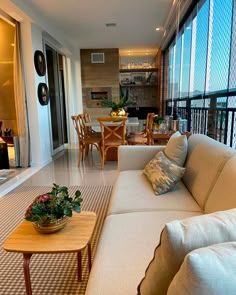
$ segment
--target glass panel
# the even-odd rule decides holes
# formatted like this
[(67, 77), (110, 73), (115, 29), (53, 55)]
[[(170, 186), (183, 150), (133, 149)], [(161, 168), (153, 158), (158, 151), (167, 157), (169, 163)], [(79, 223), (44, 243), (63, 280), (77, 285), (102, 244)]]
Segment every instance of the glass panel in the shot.
[(0, 35), (1, 39), (0, 46), (0, 121), (3, 123), (0, 123), (0, 131), (4, 136), (4, 131), (6, 131), (5, 135), (16, 135), (18, 134), (16, 117), (16, 113), (14, 91), (14, 85), (13, 72), (14, 58), (13, 60), (14, 47), (15, 27), (9, 23), (4, 20), (0, 18)]
[(179, 98), (180, 82), (180, 76), (181, 58), (181, 51), (182, 41), (182, 37), (180, 36), (177, 41), (177, 43), (175, 47), (175, 53), (174, 76), (174, 81), (173, 88), (174, 86), (173, 94), (173, 98)]
[(189, 89), (190, 69), (190, 65), (191, 51), (192, 31), (192, 22), (188, 23), (190, 24), (185, 24), (184, 32), (183, 37), (183, 44), (182, 42), (183, 50), (182, 71), (182, 76), (180, 88), (180, 97), (187, 97), (189, 93)]
[(227, 97), (221, 97), (217, 98), (217, 103), (216, 107), (219, 108), (226, 108), (227, 102)]
[(210, 108), (210, 103), (211, 99), (205, 99), (205, 103), (204, 104), (206, 108)]
[(227, 89), (228, 85), (228, 75), (229, 65), (230, 45), (231, 31), (232, 13), (232, 0), (215, 0), (211, 2), (211, 12), (210, 22), (212, 25), (211, 40), (209, 40), (209, 46), (210, 50), (209, 55), (210, 74), (209, 81), (209, 87), (206, 91), (215, 91), (225, 89)]
[(229, 88), (235, 88), (236, 86), (236, 1), (234, 1), (233, 14), (233, 20), (232, 24), (233, 28), (232, 30), (231, 45), (231, 50), (230, 63), (230, 67), (229, 84)]
[(57, 52), (53, 49), (48, 46), (46, 46), (47, 68), (48, 73), (49, 89), (50, 102), (51, 120), (52, 132), (53, 146), (53, 150), (57, 149), (58, 148), (63, 145), (63, 132), (62, 119), (61, 104), (60, 97), (59, 78), (58, 63)]
[(196, 100), (191, 100), (191, 108), (203, 108), (204, 106), (204, 99), (200, 99)]
[(177, 103), (177, 107), (186, 107), (186, 101), (178, 101)]
[(236, 97), (234, 96), (232, 97), (228, 97), (228, 103), (227, 107), (230, 108), (236, 108)]
[(172, 99), (172, 95), (173, 79), (173, 61), (174, 47), (172, 46), (169, 51), (169, 76), (168, 83), (169, 81), (168, 86), (168, 99)]
[(220, 97), (216, 98), (211, 98), (205, 99), (205, 107), (208, 108), (214, 109), (219, 108), (226, 108), (227, 102), (227, 97)]
[(228, 112), (228, 123), (227, 134), (226, 143), (229, 147), (231, 143), (231, 138), (232, 122), (232, 114), (233, 114), (232, 112)]
[(193, 95), (198, 95), (204, 93), (205, 86), (206, 66), (207, 47), (208, 33), (208, 27), (209, 5), (209, 0), (207, 0), (200, 9), (196, 17), (196, 40), (195, 55), (194, 76)]

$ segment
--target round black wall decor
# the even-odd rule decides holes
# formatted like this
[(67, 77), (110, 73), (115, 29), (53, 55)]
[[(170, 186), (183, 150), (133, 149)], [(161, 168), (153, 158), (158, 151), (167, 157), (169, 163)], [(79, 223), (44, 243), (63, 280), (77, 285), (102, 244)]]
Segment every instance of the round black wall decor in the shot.
[(38, 98), (41, 105), (47, 105), (49, 101), (49, 94), (47, 85), (44, 83), (39, 83), (38, 88)]
[(35, 68), (39, 76), (44, 76), (46, 72), (46, 64), (45, 57), (42, 51), (38, 50), (36, 50), (34, 56), (34, 60)]

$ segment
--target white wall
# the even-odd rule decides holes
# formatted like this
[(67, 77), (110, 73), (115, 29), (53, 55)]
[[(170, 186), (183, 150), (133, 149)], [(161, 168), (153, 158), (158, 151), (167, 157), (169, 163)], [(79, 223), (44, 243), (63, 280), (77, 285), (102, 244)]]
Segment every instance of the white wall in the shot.
[(37, 91), (38, 84), (41, 82), (46, 82), (46, 76), (40, 77), (36, 72), (34, 66), (34, 54), (35, 50), (39, 50), (43, 51), (43, 40), (45, 37), (45, 32), (55, 40), (55, 49), (65, 56), (64, 64), (65, 68), (64, 74), (65, 78), (66, 96), (66, 104), (68, 135), (69, 143), (74, 143), (78, 141), (72, 124), (71, 115), (77, 114), (83, 112), (81, 80), (80, 57), (80, 51), (75, 51), (66, 44), (64, 37), (55, 28), (45, 20), (43, 15), (36, 15), (29, 8), (25, 6), (23, 0), (1, 0), (0, 6), (6, 13), (13, 12), (20, 23), (21, 27), (22, 52), (23, 58), (23, 69), (25, 76), (25, 80), (26, 96), (28, 108), (30, 136), (31, 166), (43, 166), (52, 160), (51, 156), (52, 150), (50, 127), (50, 106), (43, 106), (38, 102)]
[(83, 112), (82, 93), (81, 70), (80, 56), (79, 52), (74, 54), (66, 57), (64, 62), (65, 68), (65, 75), (66, 97), (67, 122), (68, 130), (68, 137), (69, 143), (77, 143), (77, 136), (73, 127), (71, 117), (72, 116)]
[(27, 102), (28, 109), (29, 125), (30, 139), (31, 161), (31, 166), (39, 166), (44, 165), (51, 161), (51, 155), (50, 126), (49, 118), (48, 113), (48, 106), (43, 106), (39, 103), (37, 95), (37, 87), (40, 82), (46, 82), (45, 76), (41, 77), (36, 73), (34, 65), (34, 54), (35, 50), (43, 50), (42, 35), (42, 31), (35, 25), (28, 22), (22, 22), (21, 26), (22, 48), (24, 73), (25, 77)]

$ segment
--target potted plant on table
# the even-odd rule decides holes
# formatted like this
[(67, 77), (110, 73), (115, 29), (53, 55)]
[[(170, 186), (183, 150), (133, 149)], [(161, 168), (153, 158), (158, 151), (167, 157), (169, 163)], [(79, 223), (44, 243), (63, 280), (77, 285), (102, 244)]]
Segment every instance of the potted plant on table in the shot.
[(164, 122), (164, 118), (160, 116), (156, 115), (153, 117), (153, 129), (155, 130), (159, 130), (160, 124)]
[(36, 229), (37, 230), (42, 233), (49, 233), (54, 232), (64, 227), (67, 221), (68, 217), (71, 217), (73, 211), (80, 213), (81, 211), (81, 201), (82, 203), (81, 192), (78, 190), (76, 191), (74, 197), (69, 196), (68, 188), (64, 186), (60, 186), (54, 183), (51, 192), (46, 193), (38, 196), (34, 199), (33, 203), (29, 206), (25, 214), (25, 219), (33, 223)]
[(131, 105), (134, 105), (135, 103), (131, 101), (124, 97), (122, 97), (117, 101), (112, 101), (105, 99), (101, 102), (101, 106), (108, 107), (109, 107), (112, 109), (110, 115), (113, 116), (127, 116), (126, 110), (127, 112), (127, 107)]

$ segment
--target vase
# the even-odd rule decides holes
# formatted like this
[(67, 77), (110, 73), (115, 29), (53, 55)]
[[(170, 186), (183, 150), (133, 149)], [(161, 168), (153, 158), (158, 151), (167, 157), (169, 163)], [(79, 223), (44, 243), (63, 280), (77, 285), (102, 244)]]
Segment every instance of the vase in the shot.
[(62, 229), (66, 224), (68, 220), (68, 218), (69, 217), (65, 216), (59, 219), (54, 222), (49, 223), (45, 223), (41, 225), (37, 224), (38, 223), (33, 223), (35, 229), (40, 233), (44, 234), (48, 234), (56, 232)]
[(158, 130), (159, 132), (159, 126), (161, 126), (157, 123), (153, 123), (153, 130), (157, 132)]
[(110, 114), (112, 117), (117, 116), (127, 116), (127, 114), (125, 110), (123, 109), (125, 108), (120, 108), (116, 110), (112, 110)]

